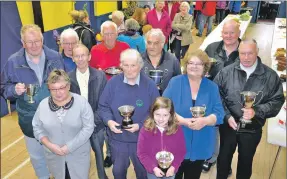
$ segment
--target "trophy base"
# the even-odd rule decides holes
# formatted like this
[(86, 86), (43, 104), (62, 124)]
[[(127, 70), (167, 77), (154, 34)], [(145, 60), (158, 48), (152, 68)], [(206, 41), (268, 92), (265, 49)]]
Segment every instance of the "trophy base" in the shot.
[(170, 167), (166, 168), (161, 168), (163, 167), (158, 166), (159, 170), (160, 168), (162, 172), (166, 175), (167, 172)]
[(26, 101), (30, 104), (32, 104), (36, 102), (33, 100), (30, 100)]
[(132, 128), (127, 126), (133, 124), (133, 121), (122, 121), (122, 123), (121, 127), (124, 129), (129, 129)]

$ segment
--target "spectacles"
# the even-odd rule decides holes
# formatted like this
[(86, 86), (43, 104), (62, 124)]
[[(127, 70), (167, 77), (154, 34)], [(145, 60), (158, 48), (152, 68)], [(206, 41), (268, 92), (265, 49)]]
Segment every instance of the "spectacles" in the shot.
[(64, 42), (63, 45), (68, 46), (73, 46), (77, 44), (77, 42), (69, 43)]
[(83, 54), (81, 55), (76, 55), (72, 57), (77, 60), (85, 58), (90, 54)]
[(205, 64), (198, 62), (200, 63), (191, 62), (186, 63), (189, 65), (193, 65), (197, 67), (199, 66), (203, 66)]
[(57, 89), (53, 89), (49, 88), (50, 91), (54, 93), (59, 92), (57, 91), (61, 91), (61, 92), (65, 90), (68, 85), (68, 82), (66, 85), (61, 87)]
[(153, 42), (149, 41), (147, 41), (147, 45), (155, 45), (156, 46), (160, 44), (160, 41)]
[(35, 41), (26, 41), (28, 42), (24, 41), (24, 42), (26, 45), (31, 47), (31, 45), (32, 47), (34, 43), (37, 47), (38, 46), (42, 44), (42, 40), (37, 40)]
[(130, 65), (124, 64), (121, 66), (126, 69), (130, 69), (128, 68), (134, 69), (138, 66), (134, 64)]
[(115, 36), (117, 34), (115, 33), (103, 33), (104, 36)]

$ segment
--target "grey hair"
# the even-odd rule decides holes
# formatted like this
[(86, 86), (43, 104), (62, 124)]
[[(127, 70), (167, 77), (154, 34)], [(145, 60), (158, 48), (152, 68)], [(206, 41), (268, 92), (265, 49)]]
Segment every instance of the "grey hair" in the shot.
[(125, 21), (125, 26), (126, 30), (133, 30), (138, 31), (140, 29), (140, 25), (139, 24), (135, 19), (131, 18)]
[(190, 4), (189, 6), (188, 2), (184, 2), (186, 1), (182, 2), (180, 5), (180, 9), (182, 6), (187, 6), (188, 10), (189, 13), (190, 8)]
[(38, 25), (34, 24), (26, 24), (28, 25), (23, 25), (20, 31), (21, 40), (24, 40), (24, 37), (25, 33), (29, 31), (29, 32), (31, 31), (38, 32), (40, 35), (42, 39), (42, 44), (44, 40), (43, 35), (41, 29)]
[(165, 43), (166, 38), (161, 29), (157, 28), (154, 29), (154, 28), (150, 30), (149, 30), (146, 35), (147, 40), (149, 36), (156, 36), (160, 38), (161, 43)]
[(77, 33), (74, 29), (70, 28), (69, 28), (67, 29), (66, 29), (61, 33), (60, 38), (60, 42), (63, 43), (64, 39), (64, 38), (75, 37), (77, 42), (79, 42), (79, 38)]
[(124, 20), (124, 13), (121, 11), (115, 10), (117, 11), (113, 11), (112, 13), (112, 17), (111, 15), (112, 19), (114, 17), (122, 21)]
[(101, 34), (103, 37), (103, 30), (106, 26), (107, 27), (113, 26), (115, 28), (116, 34), (117, 32), (117, 26), (114, 22), (110, 21), (104, 21), (106, 22), (102, 23), (101, 28)]
[(141, 68), (143, 67), (144, 63), (142, 58), (140, 54), (137, 50), (133, 49), (128, 49), (124, 50), (122, 53), (121, 51), (120, 58), (120, 66), (122, 66), (124, 60), (126, 59), (130, 59), (132, 57), (136, 59), (137, 59), (137, 61)]
[(241, 41), (239, 46), (239, 48), (241, 44), (255, 44), (257, 51), (258, 53), (259, 49), (259, 48), (256, 40), (254, 39), (245, 39)]

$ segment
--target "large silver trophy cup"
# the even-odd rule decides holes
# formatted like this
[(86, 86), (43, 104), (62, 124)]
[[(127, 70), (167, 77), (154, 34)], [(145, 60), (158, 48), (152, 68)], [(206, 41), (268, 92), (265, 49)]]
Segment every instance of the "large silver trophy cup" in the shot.
[(194, 118), (203, 117), (205, 116), (206, 106), (193, 106), (195, 107), (191, 107), (190, 110), (192, 114), (192, 115)]
[(37, 84), (26, 84), (26, 93), (28, 97), (28, 101), (26, 102), (33, 104), (31, 103), (35, 103), (35, 102), (33, 98), (37, 92), (39, 87), (39, 85)]
[(131, 118), (132, 114), (133, 115), (135, 108), (134, 106), (128, 105), (124, 105), (118, 108), (118, 109), (122, 117), (123, 115), (124, 119), (122, 121), (122, 128), (127, 129), (132, 127), (128, 127), (128, 125), (133, 124), (133, 122)]
[(161, 151), (156, 154), (156, 159), (158, 162), (158, 166), (165, 174), (171, 165), (174, 159), (174, 155), (170, 152), (166, 151)]
[[(244, 104), (242, 104), (239, 102), (243, 107), (244, 105), (244, 108), (250, 108), (255, 105), (254, 103), (258, 94), (262, 93), (263, 94), (262, 90), (261, 92), (260, 90), (258, 93), (250, 91), (243, 91), (239, 94), (244, 96), (243, 97)], [(245, 128), (245, 124), (248, 124), (252, 122), (251, 120), (246, 120), (243, 118), (240, 119), (241, 125), (242, 126), (240, 127)], [(261, 100), (263, 96), (262, 94), (261, 98)]]
[(149, 76), (156, 84), (158, 87), (162, 82), (162, 80), (164, 72), (161, 70), (150, 70), (149, 72)]

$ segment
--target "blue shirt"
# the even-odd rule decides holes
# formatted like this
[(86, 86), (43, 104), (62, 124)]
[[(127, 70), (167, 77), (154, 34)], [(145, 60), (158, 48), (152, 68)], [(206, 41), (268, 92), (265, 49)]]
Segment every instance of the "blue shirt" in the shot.
[[(216, 140), (215, 138), (216, 134), (215, 126), (206, 126), (199, 130), (193, 130), (185, 126), (183, 126), (187, 152), (184, 159), (190, 159), (191, 161), (200, 160), (205, 160), (210, 158), (214, 152), (214, 148)], [(171, 79), (166, 89), (162, 95), (171, 99), (174, 105), (176, 113), (185, 118), (190, 118), (193, 116), (189, 108), (193, 106), (192, 101), (191, 91), (189, 81), (187, 75), (179, 75)], [(224, 111), (221, 100), (218, 88), (216, 84), (204, 77), (201, 82), (200, 86), (195, 103), (195, 106), (206, 106), (206, 110), (205, 115), (207, 116), (213, 113), (217, 118), (217, 125), (223, 123)]]
[(66, 72), (68, 73), (75, 69), (76, 69), (76, 65), (75, 62), (71, 59), (73, 58), (67, 57), (64, 53), (63, 51), (62, 55), (64, 62), (64, 67)]

